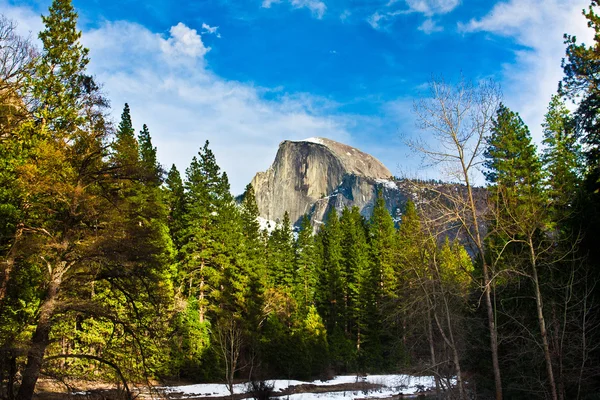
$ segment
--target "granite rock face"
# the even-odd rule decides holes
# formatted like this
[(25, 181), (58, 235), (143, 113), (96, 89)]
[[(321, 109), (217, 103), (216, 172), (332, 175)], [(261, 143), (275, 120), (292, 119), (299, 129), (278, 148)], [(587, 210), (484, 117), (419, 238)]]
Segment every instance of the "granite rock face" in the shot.
[(285, 210), (289, 213), (292, 223), (298, 224), (304, 214), (309, 214), (314, 226), (320, 224), (333, 206), (340, 212), (344, 207), (358, 206), (364, 216), (369, 216), (373, 208), (377, 188), (381, 190), (389, 210), (394, 215), (407, 198), (392, 179), (392, 173), (379, 161), (373, 157), (350, 146), (324, 138), (312, 138), (302, 141), (283, 141), (280, 145), (274, 162), (267, 171), (257, 173), (252, 182), (256, 195), (260, 216), (268, 220), (277, 221), (282, 220)]

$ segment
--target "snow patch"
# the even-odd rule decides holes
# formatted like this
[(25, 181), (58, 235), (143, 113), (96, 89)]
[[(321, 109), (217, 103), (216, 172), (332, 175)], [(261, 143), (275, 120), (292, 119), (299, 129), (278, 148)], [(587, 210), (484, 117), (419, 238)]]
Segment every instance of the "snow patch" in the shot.
[(303, 142), (307, 142), (314, 143), (322, 145), (325, 145), (324, 141), (321, 139), (317, 137), (312, 137), (302, 140), (299, 141)]
[(349, 152), (347, 152), (345, 153), (349, 156), (353, 155)]
[(276, 226), (277, 225), (275, 221), (269, 220), (265, 218), (259, 216), (258, 218), (257, 216), (257, 222), (259, 223), (260, 229), (261, 231), (266, 230), (269, 234), (273, 232), (275, 230)]
[[(336, 400), (346, 400), (350, 398), (378, 398), (396, 396), (400, 394), (407, 395), (415, 394), (421, 391), (434, 388), (436, 383), (432, 376), (423, 376), (419, 377), (407, 375), (371, 375), (365, 376), (345, 375), (338, 376), (331, 380), (307, 382), (292, 380), (277, 380), (269, 381), (274, 387), (274, 396), (291, 386), (306, 384), (312, 384), (322, 386), (329, 386), (343, 384), (350, 384), (358, 382), (365, 382), (383, 386), (377, 389), (366, 391), (347, 391), (323, 393), (300, 393), (286, 396), (286, 399), (295, 400), (315, 400), (319, 399)], [(230, 395), (226, 384), (199, 384), (190, 385), (163, 387), (166, 392), (181, 394), (183, 398), (200, 396), (209, 397), (224, 397)], [(234, 394), (246, 393), (247, 389), (246, 384), (237, 384), (233, 386)]]
[(399, 190), (398, 186), (397, 185), (394, 181), (385, 179), (375, 179), (376, 183), (383, 185), (385, 188), (395, 190)]

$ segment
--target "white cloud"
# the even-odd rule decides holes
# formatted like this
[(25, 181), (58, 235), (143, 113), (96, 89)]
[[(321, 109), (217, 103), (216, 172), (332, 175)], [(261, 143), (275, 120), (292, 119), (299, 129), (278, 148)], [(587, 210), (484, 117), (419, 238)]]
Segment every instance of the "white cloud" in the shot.
[(203, 31), (204, 31), (207, 33), (213, 34), (217, 32), (218, 27), (212, 27), (209, 25), (205, 23), (203, 23), (202, 26)]
[(436, 22), (430, 18), (428, 18), (419, 26), (418, 30), (422, 31), (427, 34), (431, 34), (435, 32), (439, 32), (443, 31), (443, 27), (439, 26)]
[[(325, 3), (320, 0), (287, 0), (292, 6), (297, 9), (302, 8), (308, 8), (312, 13), (316, 17), (320, 19), (323, 18), (327, 8)], [(263, 0), (262, 5), (263, 8), (270, 8), (274, 4), (281, 3), (283, 0)]]
[(217, 31), (219, 27), (218, 26), (212, 27), (209, 25), (205, 23), (203, 23), (202, 26), (202, 33), (205, 34), (212, 34), (216, 35), (216, 37), (220, 38), (221, 36)]
[(182, 57), (201, 58), (211, 49), (206, 47), (202, 41), (201, 37), (195, 29), (192, 29), (180, 22), (176, 25), (170, 28), (170, 37), (166, 39), (163, 39), (159, 37), (161, 50), (170, 57), (178, 58)]
[(367, 20), (367, 21), (371, 26), (371, 27), (375, 29), (379, 29), (380, 27), (380, 21), (385, 20), (387, 15), (383, 15), (378, 12), (376, 12), (370, 16)]
[(466, 23), (459, 24), (459, 29), (466, 33), (481, 31), (512, 38), (520, 45), (526, 47), (514, 51), (516, 58), (514, 63), (508, 63), (503, 66), (502, 83), (507, 105), (520, 113), (525, 122), (529, 127), (535, 140), (540, 143), (542, 135), (541, 124), (552, 94), (556, 92), (558, 84), (563, 75), (561, 60), (565, 54), (565, 46), (563, 40), (563, 33), (575, 34), (579, 41), (590, 43), (593, 37), (592, 31), (587, 28), (586, 21), (580, 11), (588, 5), (589, 0), (509, 0), (495, 5), (489, 13), (480, 19), (474, 19)]
[(319, 18), (322, 18), (326, 10), (326, 6), (324, 2), (319, 0), (291, 0), (291, 4), (296, 8), (301, 8), (305, 7), (309, 9), (313, 14)]
[(445, 14), (450, 12), (454, 10), (461, 2), (461, 0), (406, 0), (406, 3), (410, 11), (415, 12), (421, 13), (429, 17), (435, 15)]
[[(171, 29), (169, 38), (165, 38), (139, 25), (122, 21), (102, 25), (99, 29), (84, 32), (82, 41), (90, 50), (90, 71), (95, 74), (113, 105), (112, 115), (118, 120), (124, 102), (130, 103), (134, 125), (139, 129), (144, 122), (148, 125), (158, 150), (161, 163), (168, 168), (174, 163), (183, 171), (204, 141), (208, 139), (220, 165), (228, 174), (234, 193), (240, 193), (256, 172), (266, 169), (274, 158), (279, 142), (288, 139), (300, 139), (313, 136), (323, 136), (346, 142), (351, 141), (347, 129), (353, 118), (345, 117), (322, 116), (336, 108), (336, 104), (310, 95), (289, 95), (278, 89), (271, 90), (221, 78), (208, 70), (204, 57), (208, 51), (196, 31), (180, 23)], [(276, 100), (264, 100), (266, 91), (278, 95)]]
[(461, 4), (461, 0), (406, 0), (402, 2), (406, 6), (399, 6), (400, 0), (390, 0), (384, 8), (378, 9), (367, 18), (367, 22), (375, 29), (387, 29), (390, 24), (394, 21), (397, 16), (415, 13), (423, 14), (427, 19), (417, 28), (427, 34), (444, 30), (434, 22), (431, 17), (438, 15), (446, 14), (452, 11)]

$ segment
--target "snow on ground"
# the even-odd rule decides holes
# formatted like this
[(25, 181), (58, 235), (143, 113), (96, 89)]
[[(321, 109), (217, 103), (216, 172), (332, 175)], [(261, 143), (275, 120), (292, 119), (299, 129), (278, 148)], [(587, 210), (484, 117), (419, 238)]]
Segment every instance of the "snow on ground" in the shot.
[[(305, 382), (294, 380), (274, 380), (269, 382), (274, 385), (274, 395), (291, 386), (310, 384), (321, 386), (329, 386), (362, 382), (383, 385), (378, 389), (365, 391), (361, 390), (320, 393), (301, 393), (285, 396), (290, 400), (316, 400), (320, 399), (337, 400), (359, 398), (369, 398), (386, 397), (401, 394), (414, 394), (421, 390), (433, 388), (435, 385), (434, 378), (430, 376), (418, 377), (406, 375), (369, 375), (365, 377), (358, 377), (354, 375), (345, 375), (326, 381)], [(198, 384), (191, 385), (164, 387), (166, 392), (182, 393), (184, 397), (222, 397), (230, 395), (226, 384)], [(246, 384), (235, 384), (234, 393), (243, 393), (247, 391)]]
[(375, 179), (376, 183), (381, 184), (385, 187), (389, 189), (398, 190), (398, 186), (397, 185), (394, 181), (385, 179)]

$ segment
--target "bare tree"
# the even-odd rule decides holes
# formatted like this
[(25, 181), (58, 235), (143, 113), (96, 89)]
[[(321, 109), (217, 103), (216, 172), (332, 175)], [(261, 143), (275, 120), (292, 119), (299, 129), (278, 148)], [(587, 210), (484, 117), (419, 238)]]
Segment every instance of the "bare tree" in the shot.
[(15, 22), (0, 14), (0, 141), (17, 125), (17, 123), (26, 117), (25, 99), (26, 95), (23, 90), (25, 86), (27, 78), (31, 76), (33, 63), (36, 57), (36, 51), (29, 38), (25, 38), (17, 34), (17, 26)]
[(235, 373), (242, 369), (239, 363), (240, 356), (244, 342), (244, 336), (242, 328), (239, 321), (233, 316), (224, 316), (217, 321), (216, 328), (216, 340), (225, 364), (225, 373), (226, 381), (231, 396), (233, 396), (233, 385)]
[(450, 180), (464, 185), (465, 191), (437, 190), (439, 218), (444, 219), (446, 224), (454, 224), (465, 234), (482, 266), (483, 278), (482, 286), (487, 312), (488, 326), (490, 334), (490, 346), (495, 383), (495, 395), (497, 400), (502, 399), (502, 384), (498, 356), (498, 340), (494, 306), (492, 296), (494, 272), (486, 261), (484, 244), (483, 217), (474, 197), (473, 182), (484, 151), (486, 137), (492, 126), (492, 121), (500, 102), (500, 90), (495, 83), (488, 81), (475, 85), (462, 79), (455, 85), (450, 85), (440, 79), (432, 79), (429, 84), (430, 96), (417, 101), (414, 106), (418, 126), (428, 134), (420, 139), (409, 141), (410, 146), (421, 153), (430, 164), (439, 166)]

